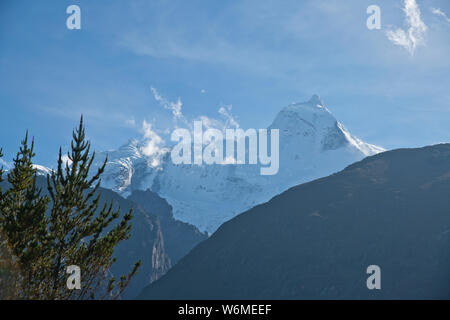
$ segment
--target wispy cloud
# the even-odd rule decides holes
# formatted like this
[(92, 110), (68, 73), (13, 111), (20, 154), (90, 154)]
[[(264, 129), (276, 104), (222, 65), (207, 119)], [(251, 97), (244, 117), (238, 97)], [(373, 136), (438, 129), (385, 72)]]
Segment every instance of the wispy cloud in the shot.
[(231, 113), (232, 107), (231, 105), (226, 105), (228, 106), (224, 106), (220, 107), (218, 111), (226, 120), (225, 126), (228, 127), (230, 127), (239, 128), (239, 124), (238, 122)]
[(421, 14), (420, 9), (418, 5), (415, 0), (404, 0), (404, 6), (403, 10), (405, 14), (406, 18), (405, 22), (407, 30), (399, 28), (395, 30), (387, 30), (387, 38), (395, 44), (400, 46), (404, 48), (412, 55), (414, 55), (416, 48), (421, 45), (425, 45), (425, 36), (427, 29), (427, 27), (421, 18)]
[(206, 128), (213, 128), (218, 129), (223, 131), (228, 128), (239, 128), (239, 123), (233, 115), (231, 111), (233, 106), (229, 105), (224, 105), (220, 107), (217, 111), (222, 118), (209, 117), (205, 115), (200, 115), (189, 120), (182, 112), (182, 108), (183, 104), (179, 97), (176, 102), (170, 101), (160, 94), (156, 88), (151, 87), (151, 91), (155, 100), (163, 107), (168, 110), (171, 110), (173, 118), (175, 128), (182, 126), (191, 130), (193, 129), (193, 121), (197, 120), (201, 120)]
[(182, 103), (179, 97), (176, 102), (172, 102), (167, 100), (159, 94), (157, 90), (153, 87), (151, 87), (151, 90), (156, 101), (157, 101), (165, 108), (171, 110), (173, 115), (175, 119), (179, 119), (183, 116), (181, 111), (182, 107)]
[[(141, 129), (143, 145), (140, 149), (143, 154), (150, 157), (153, 159), (158, 159), (160, 155), (167, 151), (165, 138), (168, 138), (174, 129), (182, 127), (192, 132), (194, 131), (194, 121), (201, 121), (204, 128), (207, 129), (216, 129), (225, 133), (225, 130), (229, 128), (239, 128), (240, 126), (237, 120), (232, 113), (232, 105), (222, 105), (217, 111), (219, 115), (218, 117), (213, 117), (205, 115), (199, 115), (191, 117), (186, 117), (182, 112), (181, 107), (183, 104), (180, 98), (175, 102), (169, 100), (159, 93), (157, 89), (151, 86), (151, 91), (155, 100), (167, 110), (171, 110), (174, 122), (173, 127), (167, 127), (163, 130), (154, 126), (155, 122), (143, 120)], [(204, 141), (206, 144), (208, 141)]]
[(448, 16), (439, 8), (431, 8), (431, 12), (434, 14), (443, 18), (445, 22), (449, 23), (450, 25), (450, 18), (448, 18)]

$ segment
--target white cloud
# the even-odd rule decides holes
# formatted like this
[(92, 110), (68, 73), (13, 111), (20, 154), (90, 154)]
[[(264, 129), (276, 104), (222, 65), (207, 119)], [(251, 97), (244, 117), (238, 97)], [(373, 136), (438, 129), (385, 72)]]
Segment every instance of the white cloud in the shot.
[(403, 47), (413, 56), (417, 47), (425, 44), (425, 36), (427, 29), (427, 27), (421, 18), (421, 14), (420, 9), (415, 0), (404, 0), (404, 6), (403, 10), (405, 14), (406, 18), (405, 22), (407, 27), (407, 31), (400, 28), (393, 30), (387, 30), (387, 38), (395, 44)]
[(437, 8), (431, 8), (431, 11), (432, 13), (441, 17), (448, 23), (450, 23), (450, 18), (448, 18), (448, 17), (441, 9)]
[(228, 106), (223, 106), (219, 108), (218, 112), (226, 119), (225, 127), (228, 128), (230, 127), (239, 128), (239, 124), (236, 119), (235, 119), (231, 113), (232, 106), (230, 105), (226, 105)]
[(140, 150), (144, 155), (149, 157), (152, 156), (160, 154), (163, 149), (161, 146), (164, 142), (164, 141), (152, 128), (152, 124), (147, 122), (148, 121), (144, 120), (142, 126), (142, 130), (145, 142), (141, 148), (140, 149)]
[(171, 102), (162, 97), (154, 87), (151, 87), (151, 90), (156, 101), (157, 101), (165, 108), (171, 110), (173, 115), (175, 119), (179, 119), (183, 116), (181, 111), (182, 107), (182, 103), (179, 97), (176, 102)]
[[(164, 108), (172, 111), (174, 122), (174, 128), (167, 128), (161, 131), (162, 135), (170, 135), (173, 129), (181, 127), (185, 128), (192, 132), (194, 131), (194, 121), (201, 121), (204, 129), (217, 129), (224, 133), (227, 128), (240, 128), (239, 123), (231, 113), (232, 107), (231, 105), (224, 105), (219, 108), (217, 112), (219, 113), (220, 117), (212, 117), (205, 115), (194, 116), (188, 119), (181, 111), (182, 103), (180, 98), (178, 98), (177, 102), (171, 102), (161, 95), (156, 88), (151, 87), (151, 90), (156, 101), (158, 101)], [(164, 141), (152, 128), (152, 124), (144, 120), (142, 128), (142, 131), (144, 135), (144, 139), (148, 139), (142, 152), (147, 155), (152, 155), (159, 152)]]
[(239, 128), (239, 124), (236, 120), (231, 113), (231, 105), (222, 106), (218, 109), (218, 113), (226, 120), (224, 121), (218, 118), (212, 118), (205, 115), (201, 115), (195, 118), (190, 121), (186, 118), (182, 112), (182, 107), (183, 103), (179, 97), (176, 102), (172, 102), (168, 100), (158, 92), (157, 88), (151, 87), (151, 90), (155, 100), (161, 104), (164, 108), (172, 111), (174, 123), (177, 129), (180, 121), (182, 126), (186, 127), (191, 130), (193, 130), (193, 121), (198, 120), (202, 121), (203, 125), (206, 129), (213, 128), (218, 129), (223, 131), (227, 128)]
[(199, 116), (193, 120), (202, 121), (203, 127), (206, 129), (218, 129), (224, 133), (226, 129), (233, 128), (240, 128), (238, 121), (234, 117), (231, 112), (232, 106), (227, 104), (226, 106), (222, 106), (218, 109), (218, 113), (225, 119), (210, 117), (203, 115)]

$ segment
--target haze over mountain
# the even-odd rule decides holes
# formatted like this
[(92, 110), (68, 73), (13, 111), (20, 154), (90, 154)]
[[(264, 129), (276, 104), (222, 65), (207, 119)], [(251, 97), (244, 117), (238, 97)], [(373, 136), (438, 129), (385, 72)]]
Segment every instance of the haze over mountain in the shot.
[[(415, 299), (450, 298), (450, 143), (417, 149), (401, 149), (378, 154), (351, 165), (339, 173), (294, 187), (269, 201), (250, 210), (225, 223), (208, 239), (196, 247), (163, 277), (147, 288), (140, 297), (144, 299), (396, 299)], [(370, 265), (378, 265), (381, 269), (381, 290), (368, 290), (366, 268)]]
[(144, 151), (148, 148), (148, 141), (144, 143), (137, 140), (132, 140), (117, 150), (104, 153), (97, 158), (102, 159), (107, 154), (109, 160), (103, 180), (103, 185), (127, 197), (134, 190), (152, 190), (168, 201), (173, 208), (174, 218), (193, 224), (203, 231), (213, 232), (224, 222), (238, 214), (256, 205), (269, 200), (274, 196), (295, 185), (330, 174), (342, 169), (346, 166), (367, 156), (383, 151), (382, 148), (364, 142), (349, 133), (343, 125), (337, 121), (318, 96), (314, 95), (308, 102), (291, 104), (280, 111), (268, 129), (280, 129), (279, 171), (276, 175), (264, 176), (260, 174), (260, 165), (190, 165), (186, 164), (174, 165), (170, 157), (170, 145), (150, 155)]

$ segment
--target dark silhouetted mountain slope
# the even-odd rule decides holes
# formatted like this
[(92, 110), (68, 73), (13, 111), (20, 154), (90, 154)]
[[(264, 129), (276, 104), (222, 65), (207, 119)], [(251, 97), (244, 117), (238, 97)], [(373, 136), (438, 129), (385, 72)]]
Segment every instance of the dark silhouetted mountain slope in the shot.
[[(417, 149), (401, 149), (378, 154), (351, 165), (339, 173), (292, 188), (266, 203), (253, 208), (225, 223), (208, 239), (197, 246), (164, 276), (145, 289), (139, 297), (145, 299), (351, 299), (450, 298), (450, 144), (443, 144)], [(366, 285), (368, 265), (378, 265), (381, 269), (381, 290), (368, 290)]]

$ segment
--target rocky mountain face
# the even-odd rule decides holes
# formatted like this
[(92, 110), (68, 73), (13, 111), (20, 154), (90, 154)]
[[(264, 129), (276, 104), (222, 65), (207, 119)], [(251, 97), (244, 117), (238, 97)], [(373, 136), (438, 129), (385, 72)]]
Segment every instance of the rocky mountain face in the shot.
[(110, 270), (117, 280), (122, 275), (128, 274), (131, 270), (135, 262), (140, 260), (142, 264), (137, 274), (130, 283), (123, 295), (123, 299), (134, 299), (145, 286), (158, 279), (168, 271), (172, 265), (171, 260), (166, 250), (165, 246), (164, 237), (159, 218), (145, 210), (131, 201), (123, 198), (111, 190), (105, 189), (101, 189), (101, 198), (100, 203), (113, 201), (116, 208), (120, 206), (121, 214), (125, 214), (131, 208), (133, 208), (133, 214), (131, 235), (130, 239), (119, 243), (114, 253), (117, 260)]
[[(437, 299), (450, 299), (450, 143), (416, 149), (401, 149), (377, 154), (349, 166), (339, 173), (291, 188), (267, 202), (257, 206), (225, 223), (207, 240), (197, 246), (164, 276), (143, 291), (139, 298), (146, 299)], [(369, 290), (366, 284), (368, 278), (367, 267), (376, 264), (380, 269), (381, 290)]]
[(274, 196), (295, 185), (315, 179), (341, 170), (346, 166), (365, 157), (383, 151), (383, 149), (363, 142), (349, 133), (341, 123), (336, 120), (318, 96), (313, 96), (309, 101), (290, 105), (281, 110), (268, 129), (279, 129), (280, 138), (279, 163), (279, 170), (276, 175), (266, 176), (260, 174), (260, 165), (225, 165), (221, 164), (209, 165), (174, 165), (170, 157), (170, 146), (152, 156), (144, 155), (142, 142), (133, 140), (117, 150), (108, 152), (108, 163), (102, 185), (127, 197), (135, 190), (151, 190), (167, 200), (173, 208), (173, 214), (176, 219), (195, 225), (202, 231), (213, 232), (224, 222), (255, 205), (268, 201)]
[(155, 193), (149, 190), (143, 191), (135, 190), (127, 199), (131, 201), (137, 205), (142, 207), (145, 211), (150, 212), (157, 216), (159, 219), (164, 239), (165, 250), (171, 260), (172, 265), (174, 265), (195, 246), (208, 238), (207, 234), (201, 232), (194, 226), (174, 219), (172, 211), (172, 207), (168, 204), (166, 200), (160, 197)]

